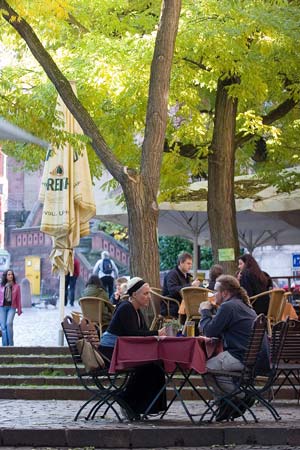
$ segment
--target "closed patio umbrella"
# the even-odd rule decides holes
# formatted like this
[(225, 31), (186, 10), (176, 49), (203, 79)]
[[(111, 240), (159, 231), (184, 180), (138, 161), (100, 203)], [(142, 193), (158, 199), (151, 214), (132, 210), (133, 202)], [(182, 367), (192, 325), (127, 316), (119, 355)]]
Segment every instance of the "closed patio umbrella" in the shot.
[[(75, 151), (70, 144), (66, 143), (60, 148), (49, 148), (47, 153), (42, 180), (39, 199), (44, 204), (41, 223), (41, 231), (52, 236), (53, 247), (50, 256), (53, 274), (59, 272), (60, 280), (59, 298), (60, 310), (60, 322), (64, 317), (65, 274), (69, 272), (73, 274), (74, 264), (73, 248), (78, 245), (81, 237), (89, 234), (89, 221), (95, 214), (95, 206), (88, 160), (86, 149)], [(63, 119), (65, 132), (76, 134), (82, 134), (82, 130), (59, 96), (56, 107)], [(61, 329), (59, 336), (59, 344), (63, 346), (63, 334)]]

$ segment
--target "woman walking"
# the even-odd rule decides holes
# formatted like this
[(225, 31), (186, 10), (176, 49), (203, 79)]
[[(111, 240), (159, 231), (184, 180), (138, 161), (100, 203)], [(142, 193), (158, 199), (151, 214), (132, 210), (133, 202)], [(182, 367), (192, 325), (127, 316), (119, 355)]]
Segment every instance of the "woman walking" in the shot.
[(21, 299), (20, 286), (16, 282), (15, 273), (10, 269), (9, 269), (3, 273), (2, 278), (0, 289), (0, 323), (2, 334), (2, 346), (14, 346), (13, 335), (13, 322), (16, 311), (19, 316), (22, 312), (21, 303)]

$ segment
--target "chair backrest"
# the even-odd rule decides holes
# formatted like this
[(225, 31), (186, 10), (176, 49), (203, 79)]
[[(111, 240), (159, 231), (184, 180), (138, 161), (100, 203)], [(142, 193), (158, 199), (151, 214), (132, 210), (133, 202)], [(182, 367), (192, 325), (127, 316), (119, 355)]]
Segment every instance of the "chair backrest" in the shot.
[(243, 361), (245, 369), (248, 373), (252, 373), (254, 375), (258, 360), (259, 354), (262, 348), (263, 341), (267, 331), (267, 319), (264, 314), (260, 314), (255, 320), (253, 326), (250, 337), (247, 349), (245, 353)]
[(66, 338), (67, 343), (75, 365), (78, 370), (78, 364), (82, 363), (80, 354), (77, 347), (77, 343), (78, 339), (82, 339), (83, 337), (82, 331), (81, 331), (79, 323), (76, 323), (71, 317), (67, 316), (66, 316), (61, 324)]
[[(171, 318), (175, 316), (172, 316), (170, 310), (170, 305), (172, 309), (172, 305), (176, 305), (178, 310), (180, 305), (179, 301), (170, 297), (164, 296), (161, 293), (161, 289), (157, 288), (151, 288), (150, 292), (151, 294), (151, 306), (153, 310), (155, 317), (160, 314), (160, 309), (162, 304), (164, 304), (166, 309), (167, 314), (166, 314), (165, 318)], [(152, 302), (153, 299), (153, 304)]]
[[(300, 321), (296, 320), (289, 320), (289, 319), (285, 322), (286, 326), (286, 332), (284, 342), (281, 350), (280, 359), (287, 361), (300, 361)], [(273, 330), (274, 330), (276, 325), (274, 325)]]
[(81, 308), (83, 316), (91, 321), (95, 322), (99, 324), (102, 322), (102, 303), (100, 298), (96, 297), (83, 297), (79, 300), (79, 304)]
[[(105, 311), (109, 310), (112, 316), (114, 310), (114, 306), (108, 301), (99, 297), (83, 297), (79, 300), (79, 304), (81, 308), (83, 316), (88, 319), (88, 320), (98, 324), (100, 331), (100, 335), (102, 335), (102, 324), (108, 324), (110, 320), (110, 316), (107, 318), (104, 317), (106, 316)], [(104, 307), (105, 304), (105, 309)]]
[(267, 317), (272, 325), (280, 321), (281, 321), (284, 309), (287, 301), (285, 295), (284, 296), (285, 292), (283, 289), (274, 289), (269, 292), (270, 298), (268, 310)]
[(84, 338), (88, 340), (93, 346), (93, 347), (98, 348), (98, 347), (100, 343), (98, 332), (96, 327), (94, 323), (91, 322), (85, 318), (83, 318), (80, 323), (80, 329)]
[(271, 358), (272, 368), (276, 370), (280, 359), (281, 357), (282, 351), (285, 345), (285, 339), (287, 330), (288, 322), (289, 321), (280, 321), (275, 324), (272, 328), (271, 345)]
[(200, 303), (201, 303), (208, 300), (208, 295), (211, 291), (207, 289), (199, 287), (186, 287), (181, 289), (181, 291), (182, 297), (184, 301), (186, 314), (188, 317), (193, 316), (199, 316), (199, 307)]
[(154, 317), (157, 317), (159, 314), (160, 316), (160, 308), (161, 300), (162, 290), (158, 288), (151, 287), (150, 292), (150, 302), (152, 309)]

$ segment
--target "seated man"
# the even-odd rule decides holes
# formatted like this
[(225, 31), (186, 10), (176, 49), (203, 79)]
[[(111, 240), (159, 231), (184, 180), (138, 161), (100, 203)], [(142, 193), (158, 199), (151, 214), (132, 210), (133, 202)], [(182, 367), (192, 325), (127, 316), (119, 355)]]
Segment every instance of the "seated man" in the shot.
[[(208, 384), (212, 387), (216, 397), (221, 396), (226, 392), (232, 392), (235, 388), (233, 380), (226, 377), (222, 377), (218, 376), (216, 382), (213, 376), (209, 374), (209, 370), (239, 371), (243, 369), (243, 359), (250, 337), (254, 322), (257, 316), (250, 303), (249, 297), (244, 289), (240, 286), (239, 282), (235, 277), (228, 275), (222, 275), (217, 278), (215, 286), (216, 294), (216, 302), (219, 307), (215, 316), (213, 316), (212, 309), (212, 303), (209, 301), (201, 303), (200, 308), (201, 314), (200, 327), (204, 335), (208, 337), (218, 337), (223, 339), (224, 351), (207, 361), (207, 368), (208, 372), (205, 376)], [(217, 421), (226, 420), (230, 418), (232, 414), (231, 408), (221, 406), (220, 410), (216, 418)], [(268, 357), (264, 357), (264, 362), (268, 361)]]
[[(180, 291), (182, 288), (190, 286), (199, 286), (201, 282), (197, 279), (191, 282), (193, 276), (189, 273), (192, 267), (192, 255), (187, 252), (181, 252), (178, 256), (177, 266), (173, 269), (168, 272), (164, 279), (163, 290), (162, 295), (177, 299), (180, 303), (182, 299)], [(178, 315), (178, 307), (175, 302), (170, 304), (170, 314), (175, 317), (179, 316)], [(161, 308), (161, 314), (165, 316), (167, 315), (167, 311), (166, 307), (164, 303), (162, 303)]]

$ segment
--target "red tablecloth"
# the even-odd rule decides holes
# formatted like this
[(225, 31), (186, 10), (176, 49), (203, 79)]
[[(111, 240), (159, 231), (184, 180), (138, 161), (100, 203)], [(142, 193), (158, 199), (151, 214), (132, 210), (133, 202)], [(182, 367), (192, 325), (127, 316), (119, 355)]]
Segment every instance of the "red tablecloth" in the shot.
[(159, 360), (163, 361), (166, 372), (172, 372), (178, 363), (184, 369), (193, 369), (199, 373), (205, 373), (206, 369), (206, 360), (214, 354), (219, 352), (222, 348), (220, 342), (209, 338), (202, 337), (167, 337), (150, 336), (146, 337), (119, 337), (117, 340), (111, 362), (109, 372), (112, 373), (142, 364)]

